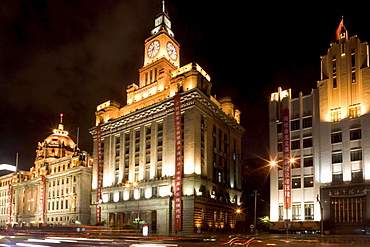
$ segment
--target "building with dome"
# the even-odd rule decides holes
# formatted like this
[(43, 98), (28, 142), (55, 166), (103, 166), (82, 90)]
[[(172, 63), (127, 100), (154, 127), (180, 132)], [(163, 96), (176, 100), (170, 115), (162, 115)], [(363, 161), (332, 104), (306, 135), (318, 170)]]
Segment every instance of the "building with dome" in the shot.
[(211, 77), (196, 63), (190, 63), (180, 67), (180, 44), (175, 40), (169, 16), (163, 4), (162, 12), (155, 18), (154, 27), (149, 38), (144, 41), (144, 65), (139, 70), (139, 83), (130, 84), (127, 89), (127, 101), (125, 105), (109, 100), (97, 106), (96, 115), (96, 125), (91, 130), (94, 142), (94, 162), (92, 188), (92, 223), (106, 222), (110, 225), (140, 224), (142, 221), (149, 225), (150, 231), (162, 234), (175, 233), (191, 233), (212, 230), (230, 229), (234, 227), (236, 212), (240, 206), (241, 190), (241, 138), (245, 131), (240, 124), (240, 112), (229, 97), (218, 99), (211, 96)]
[(42, 142), (38, 142), (34, 166), (28, 171), (17, 171), (0, 177), (0, 227), (13, 226), (26, 227), (48, 225), (69, 225), (78, 222), (85, 224), (90, 224), (90, 196), (91, 190), (90, 186), (83, 186), (86, 184), (91, 184), (92, 166), (92, 157), (85, 151), (81, 151), (73, 140), (69, 137), (69, 133), (64, 128), (61, 115), (60, 125)]

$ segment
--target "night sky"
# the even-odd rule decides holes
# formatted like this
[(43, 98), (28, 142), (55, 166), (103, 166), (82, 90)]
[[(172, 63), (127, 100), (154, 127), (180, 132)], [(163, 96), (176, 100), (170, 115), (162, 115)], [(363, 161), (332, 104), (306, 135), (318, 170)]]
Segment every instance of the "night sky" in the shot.
[[(64, 126), (76, 142), (77, 128), (81, 129), (79, 147), (92, 153), (92, 139), (88, 131), (95, 123), (95, 110), (97, 105), (111, 98), (125, 105), (127, 85), (138, 81), (138, 69), (142, 67), (144, 55), (144, 40), (149, 37), (156, 16), (161, 10), (161, 0), (109, 0), (103, 1), (73, 0), (4, 0), (0, 6), (0, 163), (15, 164), (15, 155), (19, 152), (19, 168), (28, 170), (33, 164), (37, 143), (44, 140), (59, 123), (59, 114), (64, 113)], [(307, 95), (320, 79), (320, 55), (324, 55), (335, 37), (335, 31), (343, 15), (345, 25), (351, 36), (357, 34), (362, 41), (370, 41), (370, 20), (365, 9), (359, 12), (349, 5), (333, 7), (334, 2), (329, 6), (301, 2), (299, 6), (280, 2), (271, 5), (264, 1), (255, 3), (232, 1), (184, 1), (166, 0), (166, 6), (171, 20), (175, 38), (181, 45), (181, 66), (194, 61), (209, 73), (213, 84), (212, 93), (218, 97), (231, 96), (242, 112), (241, 124), (246, 129), (243, 144), (245, 158), (268, 157), (268, 102), (271, 93), (276, 91), (277, 87), (292, 88), (294, 98), (301, 91)]]

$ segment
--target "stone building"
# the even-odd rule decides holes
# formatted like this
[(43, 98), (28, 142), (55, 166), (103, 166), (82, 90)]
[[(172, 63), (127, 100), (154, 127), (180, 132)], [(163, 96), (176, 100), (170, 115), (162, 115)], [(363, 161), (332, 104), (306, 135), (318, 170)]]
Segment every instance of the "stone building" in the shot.
[[(229, 98), (217, 99), (211, 96), (211, 78), (197, 63), (191, 63), (180, 67), (180, 46), (174, 37), (169, 16), (163, 7), (162, 12), (156, 17), (151, 35), (144, 43), (144, 65), (139, 70), (139, 83), (130, 84), (127, 89), (127, 101), (125, 105), (109, 100), (97, 106), (96, 115), (96, 126), (90, 130), (94, 140), (94, 162), (92, 188), (92, 222), (106, 221), (110, 225), (138, 224), (144, 222), (149, 225), (150, 232), (167, 233), (175, 232), (192, 233), (197, 230), (233, 228), (235, 220), (234, 216), (240, 202), (241, 193), (241, 139), (245, 130), (240, 125), (240, 112)], [(177, 144), (182, 144), (182, 195), (182, 210), (176, 212), (181, 213), (182, 224), (180, 230), (174, 227), (175, 215), (174, 205), (176, 149)], [(181, 128), (182, 135), (177, 140), (174, 113), (174, 96), (180, 94)]]
[[(270, 214), (273, 229), (284, 229), (284, 220), (290, 220), (290, 229), (296, 231), (318, 230), (323, 227), (323, 233), (346, 234), (369, 234), (370, 206), (369, 202), (370, 176), (370, 85), (369, 50), (367, 42), (363, 42), (356, 36), (349, 37), (342, 21), (338, 31), (338, 38), (337, 42), (332, 43), (326, 55), (321, 57), (321, 79), (309, 95), (300, 94), (298, 98), (292, 98), (290, 90), (280, 90), (271, 95), (269, 114), (271, 159), (279, 164), (271, 170), (271, 205)], [(285, 144), (290, 144), (290, 171), (291, 186), (286, 191), (285, 172), (283, 168)], [(284, 138), (283, 116), (281, 111), (285, 109), (289, 109), (289, 140)], [(284, 204), (286, 196), (285, 192), (290, 192), (291, 208), (285, 209)]]
[(42, 142), (38, 143), (34, 165), (29, 171), (17, 171), (0, 177), (0, 227), (13, 226), (28, 227), (32, 226), (53, 225), (68, 225), (77, 223), (90, 224), (90, 203), (91, 187), (86, 185), (91, 185), (92, 169), (92, 157), (85, 151), (81, 151), (70, 137), (68, 131), (64, 130), (61, 117), (61, 122), (57, 128)]

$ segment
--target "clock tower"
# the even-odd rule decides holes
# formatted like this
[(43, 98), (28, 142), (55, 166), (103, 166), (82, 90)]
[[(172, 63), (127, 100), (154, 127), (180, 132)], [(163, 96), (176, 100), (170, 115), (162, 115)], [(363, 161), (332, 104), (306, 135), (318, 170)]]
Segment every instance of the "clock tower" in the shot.
[(180, 46), (178, 42), (174, 39), (174, 34), (171, 28), (171, 22), (168, 14), (166, 11), (164, 1), (162, 1), (162, 11), (155, 19), (154, 28), (151, 32), (151, 36), (145, 40), (144, 49), (145, 47), (144, 58), (144, 65), (139, 71), (140, 77), (139, 87), (143, 87), (159, 80), (159, 78), (165, 76), (164, 73), (169, 75), (169, 70), (174, 70), (179, 68), (180, 62), (180, 55), (179, 57)]

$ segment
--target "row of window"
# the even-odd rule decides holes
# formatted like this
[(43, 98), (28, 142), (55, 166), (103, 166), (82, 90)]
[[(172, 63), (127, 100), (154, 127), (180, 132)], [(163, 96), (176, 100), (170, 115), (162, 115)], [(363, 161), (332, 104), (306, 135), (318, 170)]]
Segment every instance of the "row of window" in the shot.
[[(55, 179), (48, 181), (48, 185), (49, 187), (53, 186), (57, 186), (67, 184), (69, 184), (69, 177), (64, 178), (66, 179), (62, 178)], [(73, 182), (76, 182), (76, 176), (72, 176)]]
[[(302, 128), (308, 128), (312, 127), (312, 117), (307, 117), (302, 119)], [(300, 119), (294, 119), (296, 120), (291, 120), (291, 124), (290, 129), (292, 131), (299, 130), (300, 128)], [(282, 133), (282, 123), (278, 123), (277, 126), (277, 133)]]
[[(313, 176), (308, 176), (310, 177), (304, 177), (303, 182), (304, 188), (311, 187), (315, 186), (314, 185), (314, 180)], [(301, 177), (293, 177), (291, 181), (291, 187), (294, 188), (301, 188), (302, 186), (301, 181)], [(283, 189), (283, 180), (282, 178), (278, 180), (278, 189), (281, 190)]]
[[(124, 149), (123, 150), (123, 176), (121, 179), (118, 171), (120, 170), (121, 158), (121, 136), (115, 136), (115, 176), (114, 183), (118, 184), (122, 182), (129, 181), (129, 170), (131, 159), (131, 152), (134, 157), (134, 166), (133, 177), (134, 181), (139, 181), (139, 170), (140, 156), (145, 155), (145, 165), (146, 163), (144, 179), (148, 180), (154, 177), (158, 178), (162, 176), (162, 170), (163, 148), (163, 124), (164, 123), (160, 122), (155, 125), (156, 131), (156, 137), (157, 141), (156, 152), (156, 174), (152, 177), (150, 173), (151, 153), (152, 130), (152, 126), (144, 126), (144, 135), (142, 139), (141, 133), (141, 129), (137, 129), (132, 132), (128, 132), (124, 133), (123, 138)], [(141, 150), (141, 143), (143, 140), (145, 144), (144, 150)], [(131, 137), (133, 140), (134, 146), (132, 150), (131, 146)], [(103, 154), (104, 152), (104, 145), (102, 145)]]
[[(292, 219), (295, 220), (314, 220), (314, 204), (312, 203), (305, 203), (304, 206), (304, 215), (302, 215), (302, 207), (301, 203), (293, 203), (292, 206)], [(285, 220), (284, 219), (284, 215), (285, 209), (284, 211), (283, 205), (279, 205), (279, 221)]]
[[(364, 179), (363, 178), (363, 171), (361, 170), (354, 170), (356, 171), (351, 171), (351, 183), (363, 183)], [(337, 172), (332, 174), (332, 185), (342, 185), (344, 181), (343, 180), (343, 173), (341, 172)]]
[[(350, 130), (350, 140), (355, 140), (362, 139), (362, 133), (361, 129), (352, 129), (354, 130)], [(342, 142), (342, 132), (336, 132), (331, 134), (331, 143), (337, 143)]]
[(69, 203), (68, 199), (64, 199), (66, 200), (56, 201), (48, 201), (48, 208), (46, 208), (50, 211), (51, 210), (58, 210), (69, 209)]
[[(358, 150), (354, 150), (350, 151), (350, 161), (358, 161), (362, 160), (362, 150), (360, 149)], [(332, 153), (332, 164), (339, 163), (343, 163), (343, 156), (341, 152), (335, 152), (337, 153)]]

